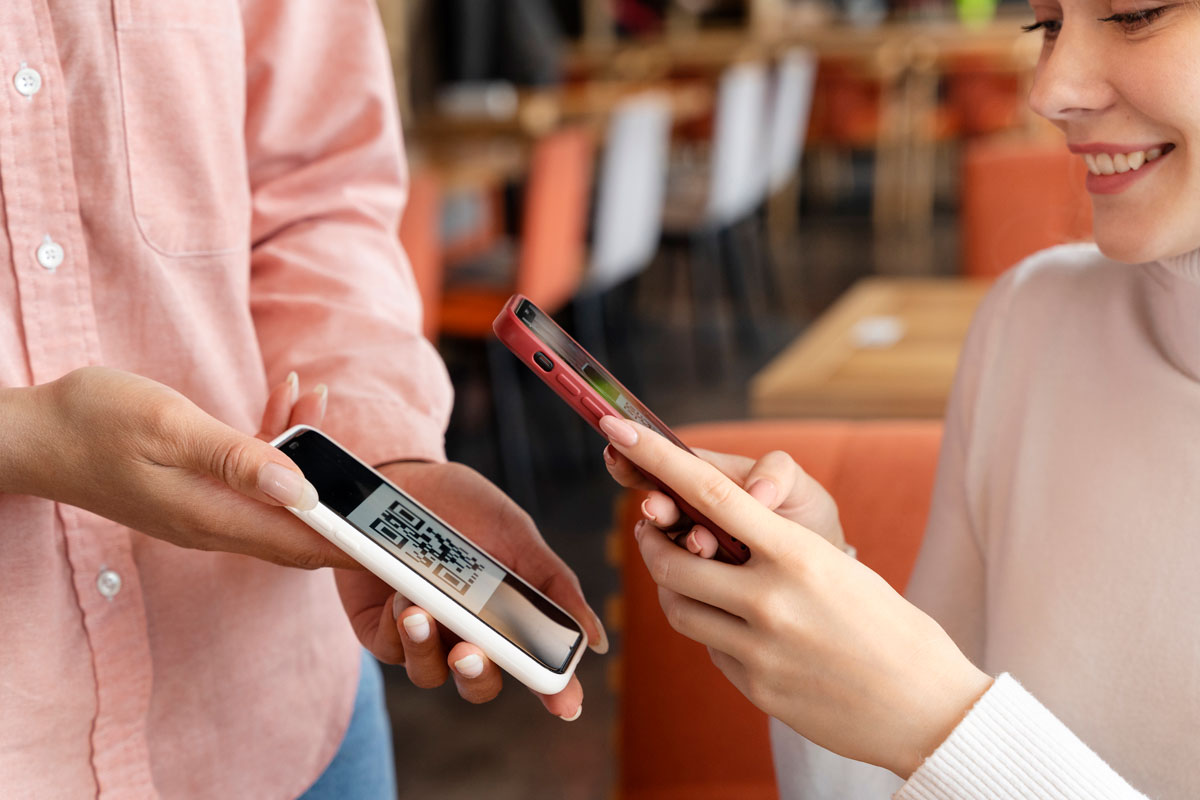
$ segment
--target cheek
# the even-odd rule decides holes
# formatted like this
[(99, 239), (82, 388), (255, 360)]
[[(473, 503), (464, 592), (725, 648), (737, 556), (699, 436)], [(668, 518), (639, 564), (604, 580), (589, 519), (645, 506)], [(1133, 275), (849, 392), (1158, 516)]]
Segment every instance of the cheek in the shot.
[[(1200, 248), (1200, 61), (1193, 67), (1180, 63), (1189, 68), (1177, 74), (1178, 80), (1161, 82), (1130, 82), (1120, 88), (1123, 96), (1128, 99), (1131, 128), (1150, 130), (1176, 146), (1176, 150), (1142, 183), (1122, 195), (1093, 195), (1095, 238), (1102, 251), (1111, 258), (1127, 262), (1151, 261)], [(1147, 74), (1147, 70), (1130, 68), (1129, 75)]]
[(1093, 197), (1093, 223), (1095, 239), (1102, 252), (1110, 258), (1129, 263), (1153, 261), (1200, 248), (1200, 163), (1195, 163), (1193, 152), (1175, 152), (1176, 163), (1163, 165), (1163, 169), (1137, 193), (1130, 192), (1129, 197), (1099, 195)]

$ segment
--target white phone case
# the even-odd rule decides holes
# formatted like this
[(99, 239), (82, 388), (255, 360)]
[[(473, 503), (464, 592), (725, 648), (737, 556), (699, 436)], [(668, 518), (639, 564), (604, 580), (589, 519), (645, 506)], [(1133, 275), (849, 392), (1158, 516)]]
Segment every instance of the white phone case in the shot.
[[(344, 520), (321, 502), (311, 510), (305, 512), (288, 506), (291, 512), (413, 603), (427, 611), (439, 622), (463, 639), (481, 648), (494, 663), (536, 692), (553, 695), (565, 688), (586, 648), (586, 634), (577, 620), (567, 614), (583, 638), (563, 673), (550, 670), (448, 596), (425, 578)], [(504, 570), (554, 606), (562, 609), (535, 589), (473, 541), (413, 499), (414, 503), (432, 518), (454, 531), (474, 547), (502, 566)], [(291, 428), (271, 442), (276, 447), (302, 430), (314, 430), (311, 426), (299, 425)], [(389, 485), (412, 498), (362, 461), (354, 459)], [(351, 453), (323, 432), (318, 432), (353, 458)]]

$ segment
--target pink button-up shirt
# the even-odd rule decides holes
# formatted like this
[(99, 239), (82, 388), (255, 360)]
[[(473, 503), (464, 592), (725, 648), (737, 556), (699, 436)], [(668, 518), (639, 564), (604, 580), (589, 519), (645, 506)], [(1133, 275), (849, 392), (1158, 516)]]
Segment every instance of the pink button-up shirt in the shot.
[[(14, 387), (50, 381), (79, 366), (102, 364), (145, 375), (180, 390), (210, 413), (247, 433), (256, 430), (268, 387), (295, 368), (305, 385), (330, 384), (328, 431), (372, 463), (404, 457), (439, 458), (451, 394), (441, 361), (420, 335), (420, 304), (395, 236), (404, 194), (402, 153), (385, 49), (374, 6), (363, 0), (0, 0), (0, 385)], [(320, 774), (341, 742), (355, 693), (359, 651), (328, 570), (308, 572), (277, 567), (247, 557), (179, 549), (72, 507), (26, 496), (0, 496), (0, 796), (7, 798), (153, 797), (282, 798), (298, 795)]]

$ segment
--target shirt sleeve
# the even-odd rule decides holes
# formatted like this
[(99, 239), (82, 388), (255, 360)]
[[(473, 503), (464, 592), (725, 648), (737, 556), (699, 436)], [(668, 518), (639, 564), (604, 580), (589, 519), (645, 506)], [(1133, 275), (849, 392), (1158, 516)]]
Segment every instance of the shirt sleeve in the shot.
[(939, 748), (911, 775), (909, 780), (894, 796), (895, 800), (1011, 800), (1015, 798), (1058, 800), (1146, 800), (1145, 796), (1132, 788), (1060, 721), (1007, 674), (1001, 675)]
[(983, 534), (974, 517), (968, 491), (971, 465), (982, 457), (971, 449), (976, 400), (993, 350), (999, 340), (1014, 271), (1007, 272), (990, 291), (975, 316), (960, 358), (953, 388), (949, 399), (929, 518), (922, 544), (905, 594), (909, 600), (936, 620), (974, 664), (984, 664), (986, 579)]
[(327, 383), (330, 397), (324, 429), (370, 464), (407, 458), (441, 460), (452, 395), (444, 364), (421, 332), (421, 307), (413, 276), (398, 240), (398, 221), (406, 196), (407, 181), (395, 97), (382, 26), (371, 0), (242, 0), (247, 62), (246, 139), (253, 212), (249, 300), (269, 381), (274, 385), (295, 369), (305, 386)]
[[(1003, 279), (989, 294), (976, 315), (962, 353), (949, 404), (930, 515), (917, 563), (908, 586), (908, 598), (936, 619), (975, 664), (983, 661), (984, 575), (982, 554), (967, 503), (967, 454), (974, 403), (1000, 306), (1004, 305), (1007, 279)], [(772, 719), (771, 735), (777, 782), (782, 800), (793, 798), (821, 800), (845, 797), (885, 797), (895, 791), (903, 782), (889, 771), (833, 754)]]

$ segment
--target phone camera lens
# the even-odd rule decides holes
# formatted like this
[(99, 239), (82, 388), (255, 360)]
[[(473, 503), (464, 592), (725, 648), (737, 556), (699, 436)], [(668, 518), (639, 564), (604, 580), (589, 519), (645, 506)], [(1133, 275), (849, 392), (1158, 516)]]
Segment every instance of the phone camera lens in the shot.
[(546, 356), (543, 352), (536, 352), (533, 357), (534, 362), (544, 371), (548, 372), (552, 371), (554, 365), (550, 358)]
[(293, 441), (288, 445), (288, 449), (293, 450), (294, 450), (298, 449), (299, 445), (299, 443), (295, 441)]

